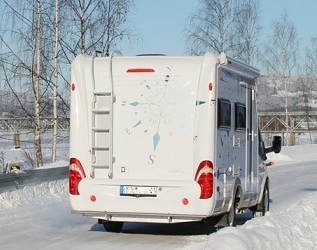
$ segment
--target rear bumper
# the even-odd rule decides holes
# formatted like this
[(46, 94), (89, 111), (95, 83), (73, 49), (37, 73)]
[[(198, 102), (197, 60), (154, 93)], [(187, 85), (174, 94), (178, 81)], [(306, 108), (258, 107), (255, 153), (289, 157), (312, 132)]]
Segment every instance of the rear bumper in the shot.
[(81, 211), (71, 210), (72, 214), (81, 214), (81, 215), (103, 220), (110, 221), (134, 222), (138, 222), (159, 223), (177, 223), (186, 222), (199, 221), (207, 217), (205, 215), (175, 214), (159, 214), (145, 213), (141, 214), (129, 213), (104, 212)]

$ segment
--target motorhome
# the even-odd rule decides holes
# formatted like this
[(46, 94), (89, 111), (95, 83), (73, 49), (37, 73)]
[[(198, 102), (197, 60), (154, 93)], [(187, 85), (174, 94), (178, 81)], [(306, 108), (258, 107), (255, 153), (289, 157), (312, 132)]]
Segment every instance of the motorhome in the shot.
[(218, 218), (218, 225), (235, 225), (236, 214), (249, 209), (262, 216), (269, 208), (269, 180), (265, 162), (267, 153), (272, 151), (279, 153), (281, 146), (281, 137), (274, 137), (272, 146), (265, 148), (259, 132), (257, 114), (256, 84), (260, 74), (258, 70), (228, 57), (223, 53), (219, 55), (207, 53), (202, 56), (175, 56), (155, 55), (123, 56), (117, 50), (109, 56), (87, 55), (77, 55), (71, 66), (70, 162), (69, 169), (69, 188), (72, 213), (93, 217), (103, 224), (106, 230), (120, 232), (125, 222), (175, 223), (207, 220), (209, 218)]

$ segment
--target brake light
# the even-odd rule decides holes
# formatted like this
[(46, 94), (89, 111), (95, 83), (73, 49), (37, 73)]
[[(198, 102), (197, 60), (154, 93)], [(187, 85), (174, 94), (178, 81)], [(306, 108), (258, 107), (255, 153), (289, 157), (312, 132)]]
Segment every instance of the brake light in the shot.
[(195, 179), (198, 183), (200, 186), (201, 190), (200, 199), (207, 199), (213, 196), (213, 165), (211, 161), (205, 160), (200, 163), (198, 168), (196, 172)]
[(130, 68), (132, 69), (128, 69), (127, 72), (128, 73), (151, 73), (155, 72), (155, 70), (151, 68)]
[(69, 171), (69, 190), (70, 194), (75, 195), (79, 195), (78, 187), (79, 183), (82, 179), (86, 177), (84, 170), (79, 160), (75, 158), (71, 158), (70, 160)]

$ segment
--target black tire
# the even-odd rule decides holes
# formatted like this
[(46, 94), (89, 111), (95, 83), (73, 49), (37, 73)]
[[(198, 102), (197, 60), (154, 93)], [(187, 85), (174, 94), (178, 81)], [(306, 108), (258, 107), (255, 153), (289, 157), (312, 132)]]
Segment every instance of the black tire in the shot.
[(125, 222), (119, 222), (109, 221), (105, 221), (101, 223), (103, 224), (105, 230), (108, 232), (120, 233), (122, 230), (124, 223)]
[(269, 200), (270, 198), (269, 193), (269, 189), (268, 182), (266, 182), (264, 188), (261, 201), (256, 207), (253, 212), (253, 217), (258, 217), (265, 216), (265, 215), (269, 210)]
[(269, 210), (269, 198), (270, 200), (269, 191), (269, 187), (267, 181), (264, 188), (261, 204), (262, 202), (261, 212), (263, 217)]
[(236, 194), (233, 198), (233, 203), (231, 205), (229, 212), (227, 214), (227, 225), (231, 227), (235, 227), (236, 225), (236, 213), (237, 205)]

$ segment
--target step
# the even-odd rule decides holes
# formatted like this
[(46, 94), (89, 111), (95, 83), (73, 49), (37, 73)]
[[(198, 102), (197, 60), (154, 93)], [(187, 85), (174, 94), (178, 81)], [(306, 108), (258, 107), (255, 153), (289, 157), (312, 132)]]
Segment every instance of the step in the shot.
[(92, 109), (92, 112), (95, 114), (110, 114), (110, 110), (108, 109)]
[(109, 147), (97, 146), (93, 146), (92, 149), (96, 151), (96, 150), (99, 151), (109, 151)]
[(109, 165), (104, 165), (96, 164), (92, 164), (92, 167), (96, 169), (109, 169)]
[(109, 133), (111, 131), (109, 129), (99, 128), (92, 128), (92, 131), (97, 132)]
[(95, 91), (93, 92), (95, 96), (111, 96), (111, 92), (101, 92)]

